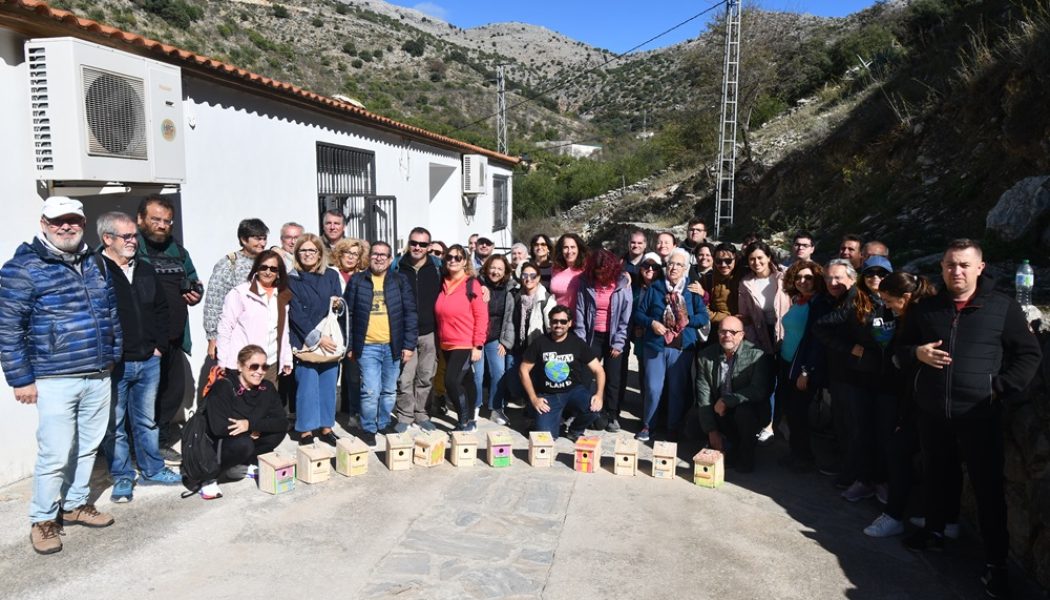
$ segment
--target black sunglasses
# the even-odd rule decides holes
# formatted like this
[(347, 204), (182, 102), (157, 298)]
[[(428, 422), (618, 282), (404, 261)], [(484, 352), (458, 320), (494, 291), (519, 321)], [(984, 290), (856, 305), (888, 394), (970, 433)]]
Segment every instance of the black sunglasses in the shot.
[(252, 363), (247, 365), (247, 369), (251, 372), (264, 371), (268, 369), (269, 365), (265, 363)]
[(258, 268), (258, 272), (269, 272), (279, 274), (281, 269), (277, 266), (262, 265)]
[(449, 254), (446, 260), (451, 263), (454, 262), (460, 262), (465, 260), (465, 256), (458, 254)]
[(441, 256), (444, 254), (443, 251), (439, 250), (440, 249), (437, 249), (429, 251), (429, 254), (435, 256)]
[(407, 244), (411, 247), (422, 248), (428, 247), (431, 243), (427, 242), (410, 240)]
[(550, 324), (555, 325), (566, 325), (570, 323), (570, 319), (555, 319), (553, 318), (549, 320)]
[(727, 265), (731, 264), (736, 261), (734, 260), (736, 259), (728, 258), (719, 258), (714, 260), (715, 263), (721, 265)]

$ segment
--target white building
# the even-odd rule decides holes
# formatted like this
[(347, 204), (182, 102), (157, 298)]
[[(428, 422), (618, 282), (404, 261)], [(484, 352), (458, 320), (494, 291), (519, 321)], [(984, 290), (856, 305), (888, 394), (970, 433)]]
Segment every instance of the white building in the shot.
[[(177, 206), (176, 231), (205, 281), (217, 259), (237, 248), (236, 227), (241, 218), (259, 217), (270, 227), (270, 245), (277, 245), (281, 223), (296, 221), (317, 233), (324, 209), (338, 208), (348, 216), (348, 235), (403, 245), (412, 226), (426, 226), (438, 241), (465, 242), (471, 233), (481, 233), (502, 246), (511, 246), (512, 171), (517, 159), (376, 115), (351, 104), (326, 97), (51, 8), (39, 0), (0, 0), (0, 180), (3, 190), (5, 226), (0, 234), (0, 260), (7, 261), (17, 246), (39, 232), (40, 202), (50, 195), (76, 195), (84, 202), (89, 219), (87, 238), (94, 241), (93, 217), (111, 209), (133, 214), (141, 198), (152, 193), (166, 193)], [(89, 148), (86, 130), (114, 126), (112, 106), (125, 84), (102, 91), (113, 95), (92, 96), (87, 70), (96, 70), (134, 84), (138, 68), (145, 84), (134, 95), (142, 106), (141, 132), (143, 144), (135, 158), (98, 158), (112, 148)], [(35, 453), (36, 408), (15, 403), (11, 388), (0, 382), (0, 485), (31, 475)], [(203, 353), (202, 306), (189, 310), (195, 350), (190, 363), (196, 373)], [(83, 107), (102, 97), (94, 116)], [(41, 54), (27, 57), (27, 44)], [(121, 142), (122, 129), (112, 135)]]
[(574, 158), (588, 158), (597, 157), (603, 151), (603, 146), (596, 144), (587, 144), (568, 141), (543, 141), (535, 143), (537, 147), (547, 149), (557, 154), (561, 155), (570, 156)]

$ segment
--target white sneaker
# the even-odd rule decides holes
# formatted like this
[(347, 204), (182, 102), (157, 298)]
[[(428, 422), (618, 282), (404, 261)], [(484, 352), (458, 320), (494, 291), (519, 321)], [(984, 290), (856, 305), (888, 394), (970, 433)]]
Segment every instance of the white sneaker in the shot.
[(250, 464), (247, 468), (246, 477), (254, 480), (258, 478), (258, 466), (254, 464)]
[(774, 434), (773, 430), (770, 428), (764, 428), (756, 435), (757, 441), (761, 444), (766, 443), (773, 438)]
[(222, 497), (221, 491), (216, 481), (212, 481), (203, 485), (200, 490), (200, 497), (207, 500), (217, 499)]
[[(959, 539), (961, 531), (959, 523), (947, 523), (943, 533), (946, 538), (955, 540)], [(912, 517), (908, 520), (911, 524), (919, 528), (924, 528), (925, 524), (925, 517)]]
[(874, 522), (863, 530), (863, 533), (871, 537), (879, 538), (900, 535), (904, 530), (903, 523), (883, 513), (879, 515)]

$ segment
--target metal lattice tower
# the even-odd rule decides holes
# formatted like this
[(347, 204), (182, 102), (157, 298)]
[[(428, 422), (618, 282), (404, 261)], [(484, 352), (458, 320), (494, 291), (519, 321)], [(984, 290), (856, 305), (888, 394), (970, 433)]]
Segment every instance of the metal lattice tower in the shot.
[(497, 65), (497, 121), (496, 125), (497, 133), (497, 151), (504, 154), (508, 153), (507, 138), (506, 102), (504, 72), (504, 65)]
[(716, 239), (721, 237), (723, 225), (731, 226), (734, 221), (735, 178), (737, 150), (736, 145), (738, 121), (739, 78), (741, 30), (741, 0), (727, 0), (725, 24), (726, 28), (721, 112), (717, 186), (716, 193)]

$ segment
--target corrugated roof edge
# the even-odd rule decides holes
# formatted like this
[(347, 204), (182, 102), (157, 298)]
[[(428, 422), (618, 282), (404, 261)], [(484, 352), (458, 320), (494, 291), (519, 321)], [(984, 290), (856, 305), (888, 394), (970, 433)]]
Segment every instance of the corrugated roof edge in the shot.
[[(0, 7), (14, 7), (43, 20), (57, 21), (103, 38), (141, 47), (166, 58), (165, 62), (186, 63), (193, 67), (211, 70), (224, 78), (292, 96), (323, 107), (336, 109), (354, 116), (360, 120), (398, 131), (418, 139), (461, 150), (465, 153), (481, 154), (498, 161), (512, 165), (519, 163), (518, 158), (507, 155), (388, 118), (344, 102), (306, 90), (298, 86), (263, 76), (223, 62), (82, 17), (66, 10), (53, 8), (42, 0), (0, 0)], [(75, 35), (90, 41), (91, 36)], [(3, 23), (3, 11), (0, 11), (0, 23)]]

